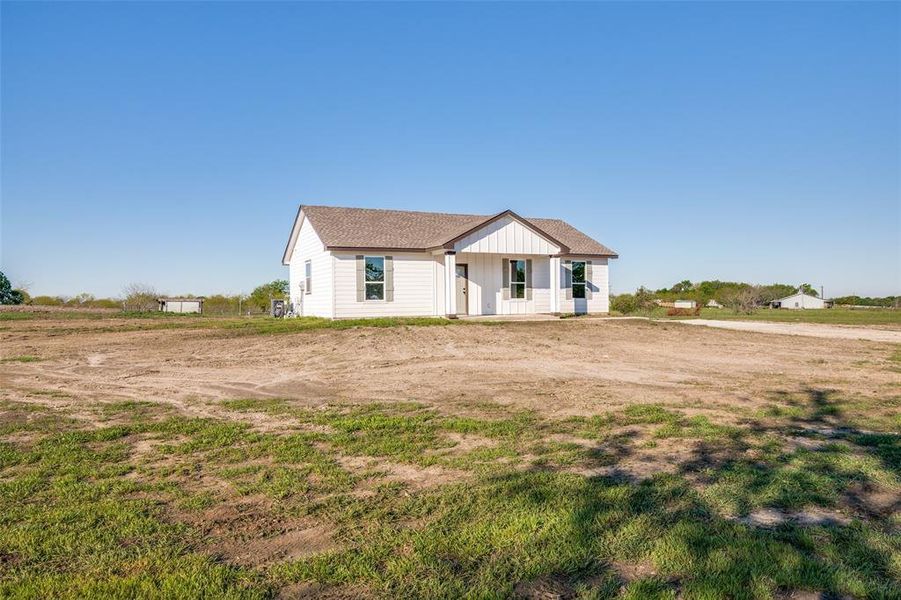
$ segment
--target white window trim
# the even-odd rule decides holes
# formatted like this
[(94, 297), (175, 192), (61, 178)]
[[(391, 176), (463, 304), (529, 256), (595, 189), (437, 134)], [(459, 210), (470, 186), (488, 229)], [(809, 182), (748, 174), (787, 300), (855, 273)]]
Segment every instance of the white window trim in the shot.
[[(508, 260), (509, 280), (509, 291), (510, 301), (515, 302), (527, 302), (527, 292), (526, 288), (528, 277), (526, 272), (528, 268), (528, 261), (525, 259), (512, 258)], [(523, 281), (514, 281), (514, 270), (513, 262), (519, 262), (523, 262)], [(514, 297), (514, 285), (521, 285), (523, 290), (523, 297)]]
[[(570, 265), (571, 273), (571, 287), (573, 291), (573, 300), (587, 300), (588, 282), (586, 275), (587, 275), (587, 260), (573, 260)], [(583, 281), (579, 282), (576, 282), (574, 277), (575, 271), (574, 266), (578, 263), (583, 264), (582, 274), (583, 272)], [(576, 298), (575, 291), (576, 286), (583, 286), (584, 290), (582, 297)]]
[[(386, 259), (386, 255), (364, 255), (363, 259), (364, 269), (363, 294), (364, 302), (379, 303), (385, 303), (385, 292), (386, 280), (384, 266)], [(379, 282), (373, 281), (367, 281), (365, 275), (365, 267), (367, 259), (372, 259), (374, 258), (380, 258), (383, 262), (382, 275), (383, 279)], [(366, 285), (382, 285), (382, 299), (368, 299), (366, 292)]]
[(312, 263), (311, 259), (307, 259), (304, 263), (304, 291), (305, 295), (311, 294), (312, 270)]

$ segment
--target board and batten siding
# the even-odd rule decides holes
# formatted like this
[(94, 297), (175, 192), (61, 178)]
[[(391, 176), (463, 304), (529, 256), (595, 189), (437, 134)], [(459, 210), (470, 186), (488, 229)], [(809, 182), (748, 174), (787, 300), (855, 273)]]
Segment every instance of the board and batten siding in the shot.
[(516, 255), (526, 254), (537, 255), (548, 255), (560, 252), (560, 248), (536, 233), (531, 229), (512, 217), (507, 216), (497, 220), (457, 241), (454, 246), (454, 250), (458, 253), (508, 253)]
[[(333, 293), (332, 276), (333, 269), (331, 253), (325, 250), (323, 243), (313, 228), (309, 220), (304, 219), (289, 264), (290, 299), (294, 307), (295, 313), (302, 316), (315, 316), (329, 318), (334, 316), (333, 312), (332, 291)], [(307, 260), (311, 260), (311, 293), (301, 292), (300, 285), (305, 281), (305, 264)]]
[[(568, 256), (560, 259), (560, 280), (561, 284), (559, 305), (561, 313), (587, 312), (592, 313), (609, 313), (609, 285), (608, 262), (607, 258)], [(567, 291), (563, 282), (567, 281), (565, 274), (565, 261), (583, 261), (591, 261), (591, 277), (590, 282), (592, 291), (590, 300), (567, 299)]]
[[(468, 307), (470, 315), (519, 315), (550, 312), (550, 259), (546, 256), (539, 256), (460, 253), (455, 256), (457, 264), (467, 264), (469, 280)], [(503, 269), (508, 267), (508, 261), (517, 259), (530, 260), (532, 268), (532, 296), (531, 300), (521, 299), (504, 299), (503, 288)]]
[[(332, 253), (334, 276), (334, 296), (335, 318), (356, 318), (390, 316), (432, 316), (437, 314), (436, 293), (438, 287), (435, 282), (437, 261), (443, 261), (443, 256), (435, 256), (425, 253), (403, 253), (361, 250), (353, 253)], [(394, 290), (394, 301), (382, 301), (371, 300), (357, 301), (356, 255), (375, 256), (393, 256)]]

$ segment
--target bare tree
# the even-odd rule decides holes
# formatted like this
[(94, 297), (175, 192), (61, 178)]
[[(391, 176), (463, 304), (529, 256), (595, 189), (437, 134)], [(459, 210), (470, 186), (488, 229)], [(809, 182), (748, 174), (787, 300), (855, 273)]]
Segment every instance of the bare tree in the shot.
[(761, 305), (762, 291), (760, 286), (747, 285), (734, 290), (730, 290), (724, 297), (724, 304), (730, 307), (737, 313), (742, 313), (749, 314)]
[(158, 302), (159, 294), (152, 286), (140, 283), (130, 283), (123, 288), (123, 309), (130, 311), (152, 311), (158, 309)]

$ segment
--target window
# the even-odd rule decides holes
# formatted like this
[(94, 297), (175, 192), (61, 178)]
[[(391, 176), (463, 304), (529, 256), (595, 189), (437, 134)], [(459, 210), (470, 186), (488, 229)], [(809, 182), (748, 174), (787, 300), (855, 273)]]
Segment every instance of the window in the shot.
[(384, 257), (374, 257), (364, 256), (365, 284), (365, 300), (384, 300), (385, 282)]
[(586, 263), (583, 261), (572, 261), (572, 297), (575, 299), (582, 299), (586, 298)]
[(306, 294), (311, 294), (311, 281), (312, 277), (311, 264), (311, 260), (306, 260), (304, 268), (304, 289)]
[(525, 290), (526, 284), (526, 260), (510, 260), (510, 299), (524, 299), (526, 296)]

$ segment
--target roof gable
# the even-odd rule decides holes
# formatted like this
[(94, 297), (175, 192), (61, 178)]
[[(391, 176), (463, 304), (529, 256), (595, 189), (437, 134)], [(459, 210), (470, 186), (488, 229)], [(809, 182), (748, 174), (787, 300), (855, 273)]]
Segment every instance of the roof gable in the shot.
[(503, 252), (517, 254), (555, 254), (566, 251), (567, 247), (508, 209), (507, 210), (486, 220), (477, 226), (444, 243), (445, 248), (463, 252)]

